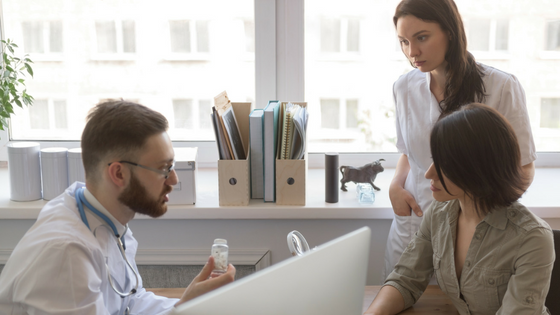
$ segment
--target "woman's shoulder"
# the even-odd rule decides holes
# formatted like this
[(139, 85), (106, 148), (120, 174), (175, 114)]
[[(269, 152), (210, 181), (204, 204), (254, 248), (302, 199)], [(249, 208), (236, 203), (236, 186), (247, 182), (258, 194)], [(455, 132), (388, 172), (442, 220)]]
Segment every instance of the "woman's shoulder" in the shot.
[(519, 228), (527, 232), (529, 232), (535, 229), (543, 229), (547, 230), (552, 231), (552, 230), (548, 223), (541, 218), (536, 215), (520, 203), (516, 201), (511, 205), (505, 209), (509, 222), (515, 225)]
[(414, 83), (421, 82), (422, 80), (426, 81), (426, 74), (417, 69), (414, 69), (402, 75), (395, 81), (394, 86), (394, 90), (399, 91), (401, 91), (407, 89), (410, 85), (410, 83)]
[(512, 74), (493, 67), (479, 63), (480, 68), (481, 68), (484, 75), (483, 77), (483, 81), (487, 90), (489, 89), (489, 85), (493, 86), (496, 85), (503, 85), (507, 82), (514, 82), (518, 83), (516, 76)]

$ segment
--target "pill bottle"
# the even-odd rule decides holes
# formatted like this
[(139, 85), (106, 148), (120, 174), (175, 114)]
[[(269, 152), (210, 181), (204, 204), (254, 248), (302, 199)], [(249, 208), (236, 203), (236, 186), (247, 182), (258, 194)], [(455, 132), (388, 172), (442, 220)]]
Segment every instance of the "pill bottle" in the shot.
[(214, 259), (215, 266), (213, 272), (214, 273), (224, 273), (227, 271), (228, 263), (228, 251), (229, 249), (227, 244), (227, 240), (223, 239), (215, 239), (211, 249), (211, 253)]

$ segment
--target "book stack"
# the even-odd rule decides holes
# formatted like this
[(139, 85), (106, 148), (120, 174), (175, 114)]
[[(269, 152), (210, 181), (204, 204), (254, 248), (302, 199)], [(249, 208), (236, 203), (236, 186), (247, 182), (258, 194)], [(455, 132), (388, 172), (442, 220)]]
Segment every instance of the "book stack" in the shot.
[(269, 101), (265, 108), (250, 110), (250, 103), (231, 103), (227, 97), (227, 93), (223, 92), (216, 96), (212, 116), (218, 151), (220, 158), (218, 165), (220, 196), (220, 205), (247, 205), (250, 199), (262, 199), (266, 202), (275, 202), (282, 205), (305, 205), (305, 185), (307, 169), (306, 148), (306, 132), (308, 117), (306, 102), (281, 102), (277, 100)]
[(249, 204), (250, 197), (249, 158), (250, 154), (249, 149), (249, 115), (251, 111), (251, 103), (242, 103), (230, 102), (225, 91), (214, 97), (215, 103), (211, 114), (219, 156), (218, 165), (219, 199), (220, 206), (245, 206)]

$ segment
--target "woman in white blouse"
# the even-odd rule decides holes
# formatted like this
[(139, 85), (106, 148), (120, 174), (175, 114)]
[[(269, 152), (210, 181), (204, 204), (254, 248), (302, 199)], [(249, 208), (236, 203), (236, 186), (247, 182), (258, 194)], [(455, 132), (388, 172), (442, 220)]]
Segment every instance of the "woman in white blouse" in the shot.
[(385, 268), (382, 275), (383, 281), (391, 271), (422, 222), (422, 214), (433, 200), (430, 188), (430, 182), (423, 177), (432, 162), (429, 145), (429, 132), (440, 116), (454, 112), (461, 106), (473, 102), (481, 102), (495, 109), (503, 115), (513, 127), (519, 142), (521, 153), (521, 162), (526, 176), (531, 179), (527, 185), (532, 181), (536, 154), (527, 110), (524, 90), (515, 76), (476, 62), (474, 58), (467, 50), (466, 37), (461, 17), (453, 0), (403, 0), (398, 5), (393, 19), (402, 50), (415, 69), (400, 77), (394, 84), (393, 91), (396, 110), (397, 147), (401, 154), (389, 191), (391, 201), (395, 215), (388, 238), (385, 256)]

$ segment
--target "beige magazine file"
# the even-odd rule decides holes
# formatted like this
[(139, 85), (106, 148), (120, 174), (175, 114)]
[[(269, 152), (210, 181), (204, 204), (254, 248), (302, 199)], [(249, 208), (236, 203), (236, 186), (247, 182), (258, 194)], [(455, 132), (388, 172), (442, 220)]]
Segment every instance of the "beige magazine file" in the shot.
[(233, 109), (238, 124), (247, 158), (243, 160), (218, 160), (219, 201), (219, 206), (246, 206), (249, 204), (250, 196), (249, 156), (249, 116), (251, 109), (251, 103), (236, 103), (232, 102)]
[[(307, 165), (308, 161), (306, 149), (303, 159), (297, 160), (286, 159), (286, 160), (276, 158), (276, 204), (281, 205), (288, 205), (305, 206), (306, 202), (306, 191)], [(283, 110), (287, 102), (282, 102), (280, 109), (281, 111), (279, 117), (279, 129), (281, 129), (283, 118)], [(307, 107), (307, 102), (290, 102), (293, 104), (297, 104), (303, 107)], [(282, 132), (278, 132), (278, 143), (281, 143)], [(279, 156), (281, 150), (277, 150)]]

